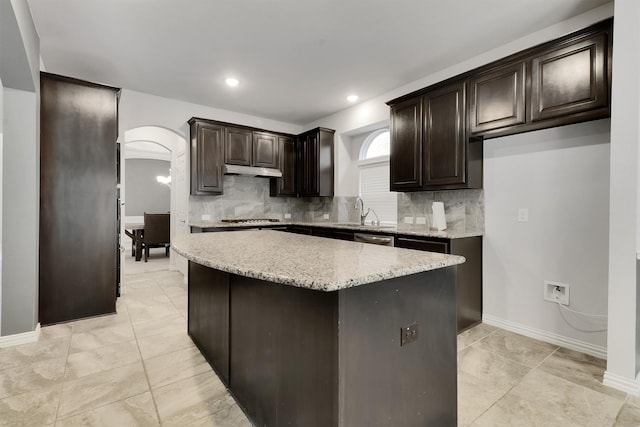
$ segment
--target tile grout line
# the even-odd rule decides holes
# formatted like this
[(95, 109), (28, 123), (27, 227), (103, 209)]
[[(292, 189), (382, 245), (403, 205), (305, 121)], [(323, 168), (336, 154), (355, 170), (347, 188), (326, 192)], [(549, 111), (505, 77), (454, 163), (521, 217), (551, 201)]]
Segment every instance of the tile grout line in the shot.
[[(151, 399), (153, 403), (158, 422), (161, 427), (163, 423), (161, 419), (156, 401), (152, 389), (147, 370), (146, 364), (141, 352), (137, 334), (130, 316), (129, 317), (130, 325), (133, 331), (140, 358), (148, 388)], [(127, 311), (129, 308), (127, 301), (123, 299), (124, 303), (127, 304)], [(155, 285), (159, 287), (155, 278), (153, 278)]]
[[(497, 399), (486, 409), (482, 412), (468, 424), (468, 427), (472, 425), (506, 396), (516, 387), (520, 384), (529, 376), (545, 361), (558, 351), (560, 347), (556, 346), (556, 347), (553, 351), (534, 367), (527, 366), (519, 362), (508, 359), (509, 361), (520, 365), (524, 367), (529, 368), (529, 371), (524, 375), (514, 384), (510, 387)], [(484, 350), (497, 356), (504, 357), (489, 350)], [(478, 339), (474, 344), (480, 341), (482, 341)], [(487, 338), (490, 334), (485, 337), (481, 340)], [(498, 330), (491, 332), (493, 333)]]
[(73, 337), (74, 330), (74, 326), (72, 323), (71, 328), (71, 333), (69, 337), (69, 341), (65, 357), (65, 365), (63, 374), (62, 379), (62, 384), (61, 384), (58, 396), (58, 402), (55, 413), (54, 418), (54, 426), (58, 421), (59, 411), (62, 399), (63, 392), (66, 384), (66, 375), (68, 363), (70, 352), (71, 344)]

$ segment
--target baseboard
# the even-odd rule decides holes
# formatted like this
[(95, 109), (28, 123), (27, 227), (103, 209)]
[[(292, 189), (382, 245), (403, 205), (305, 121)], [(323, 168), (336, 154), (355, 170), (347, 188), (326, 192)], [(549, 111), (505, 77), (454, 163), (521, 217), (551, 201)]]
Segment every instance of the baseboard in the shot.
[(606, 360), (607, 356), (607, 348), (557, 334), (525, 325), (510, 321), (486, 314), (483, 314), (483, 322), (487, 324), (511, 331), (525, 336), (587, 354)]
[(605, 371), (603, 379), (603, 384), (605, 385), (635, 396), (640, 396), (640, 376), (633, 380), (612, 373), (608, 371)]
[(5, 348), (28, 343), (37, 342), (40, 334), (40, 324), (38, 323), (34, 331), (27, 332), (16, 334), (4, 336), (0, 336), (0, 348)]

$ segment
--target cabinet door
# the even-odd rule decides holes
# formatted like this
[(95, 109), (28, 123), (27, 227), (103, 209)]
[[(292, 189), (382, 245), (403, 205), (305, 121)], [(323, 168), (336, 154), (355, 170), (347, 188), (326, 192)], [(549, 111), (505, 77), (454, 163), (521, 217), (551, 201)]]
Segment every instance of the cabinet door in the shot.
[(262, 132), (253, 132), (253, 166), (271, 168), (278, 168), (278, 145), (277, 136), (273, 134)]
[(531, 92), (531, 121), (538, 121), (601, 109), (608, 110), (608, 86), (606, 53), (607, 47), (607, 38), (606, 33), (583, 39), (564, 47), (555, 49), (533, 57), (531, 64), (532, 87)]
[(296, 185), (296, 160), (295, 139), (291, 137), (279, 136), (278, 139), (278, 150), (279, 168), (282, 173), (282, 178), (272, 178), (271, 183), (270, 196), (297, 196)]
[(466, 142), (465, 121), (465, 84), (462, 82), (441, 88), (425, 94), (423, 99), (424, 105), (424, 159), (426, 176), (424, 182), (425, 188), (449, 185), (464, 184), (466, 176), (465, 169)]
[(300, 196), (316, 196), (318, 193), (318, 133), (314, 132), (304, 135), (301, 139), (300, 147), (301, 157), (300, 177), (301, 187), (299, 191)]
[(422, 135), (422, 97), (414, 98), (391, 106), (391, 113), (390, 129), (391, 139), (390, 168), (390, 191), (420, 190), (423, 184), (423, 167), (422, 160), (423, 156)]
[(470, 129), (473, 134), (525, 123), (525, 69), (527, 65), (523, 62), (519, 62), (479, 76), (470, 80)]
[(223, 156), (224, 148), (224, 136), (225, 128), (217, 125), (205, 125), (195, 124), (196, 131), (195, 142), (192, 128), (192, 144), (195, 144), (195, 150), (192, 150), (192, 162), (195, 160), (197, 164), (194, 172), (192, 168), (192, 194), (207, 193), (222, 193), (223, 189), (223, 173), (221, 160)]
[(252, 144), (253, 132), (247, 129), (231, 127), (227, 127), (226, 132), (224, 158), (226, 164), (240, 165), (247, 166), (251, 166), (252, 162)]

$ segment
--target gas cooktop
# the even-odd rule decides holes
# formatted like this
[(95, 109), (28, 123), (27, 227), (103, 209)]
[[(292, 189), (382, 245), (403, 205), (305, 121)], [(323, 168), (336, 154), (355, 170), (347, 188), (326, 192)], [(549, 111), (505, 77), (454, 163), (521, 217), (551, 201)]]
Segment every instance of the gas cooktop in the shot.
[(243, 224), (249, 223), (270, 222), (275, 223), (280, 221), (279, 219), (267, 218), (252, 218), (244, 219), (238, 218), (240, 219), (221, 219), (220, 221), (224, 223)]

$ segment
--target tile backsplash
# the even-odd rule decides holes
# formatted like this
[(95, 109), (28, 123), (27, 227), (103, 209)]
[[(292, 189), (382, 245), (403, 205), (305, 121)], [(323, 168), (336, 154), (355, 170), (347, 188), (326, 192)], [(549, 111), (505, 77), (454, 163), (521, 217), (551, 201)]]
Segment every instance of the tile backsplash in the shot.
[(398, 193), (397, 218), (399, 226), (404, 224), (404, 218), (410, 218), (414, 223), (418, 217), (425, 218), (427, 228), (433, 225), (432, 202), (444, 202), (447, 226), (448, 230), (463, 231), (484, 231), (484, 198), (482, 189), (474, 189), (472, 190), (464, 190), (429, 192)]
[[(269, 218), (305, 222), (359, 222), (359, 215), (355, 205), (356, 197), (319, 197), (315, 198), (269, 197), (269, 180), (264, 178), (236, 175), (229, 175), (224, 178), (224, 194), (217, 196), (190, 196), (189, 211), (190, 222), (201, 220), (203, 214), (209, 215), (212, 222), (228, 218)], [(463, 231), (484, 231), (484, 207), (482, 190), (457, 190), (453, 191), (398, 193), (397, 220), (400, 227), (404, 225), (404, 218), (410, 218), (415, 223), (417, 217), (425, 218), (426, 227), (432, 226), (432, 202), (439, 201), (444, 202), (448, 230)], [(284, 214), (291, 214), (291, 219), (285, 219)], [(324, 214), (329, 214), (328, 220)]]
[[(203, 214), (210, 215), (210, 221), (217, 221), (227, 218), (272, 218), (284, 220), (284, 214), (291, 214), (290, 221), (315, 222), (358, 222), (358, 213), (354, 206), (356, 197), (328, 197), (306, 198), (284, 197), (269, 197), (269, 179), (264, 178), (236, 175), (230, 175), (224, 177), (224, 194), (217, 196), (190, 196), (189, 211), (189, 221), (200, 221)], [(325, 213), (329, 215), (328, 219), (324, 218)]]

